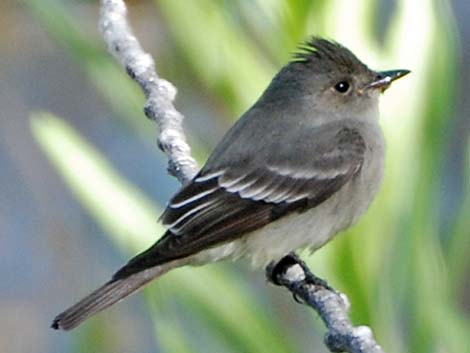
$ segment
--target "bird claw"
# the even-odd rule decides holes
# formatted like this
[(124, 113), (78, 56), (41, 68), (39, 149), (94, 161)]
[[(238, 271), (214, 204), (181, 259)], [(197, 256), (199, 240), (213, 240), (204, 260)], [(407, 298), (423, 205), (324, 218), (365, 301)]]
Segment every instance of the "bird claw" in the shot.
[(280, 280), (289, 268), (294, 265), (299, 263), (301, 261), (295, 253), (290, 253), (278, 261), (270, 263), (266, 269), (266, 276), (270, 282), (276, 285), (281, 286), (283, 285)]
[(305, 280), (308, 283), (318, 287), (321, 287), (330, 291), (332, 291), (336, 292), (327, 282), (327, 281), (311, 273), (309, 273)]

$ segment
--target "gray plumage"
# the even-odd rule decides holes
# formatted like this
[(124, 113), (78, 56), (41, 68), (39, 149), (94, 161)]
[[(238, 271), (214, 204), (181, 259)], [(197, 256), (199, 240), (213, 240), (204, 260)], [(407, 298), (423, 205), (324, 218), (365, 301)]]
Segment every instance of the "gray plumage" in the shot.
[(396, 79), (409, 72), (405, 70), (378, 72), (369, 69), (348, 50), (340, 45), (323, 39), (314, 38), (301, 48), (292, 61), (279, 72), (254, 106), (242, 116), (224, 137), (195, 178), (172, 198), (161, 217), (161, 221), (168, 229), (164, 236), (152, 247), (128, 262), (109, 282), (72, 307), (56, 317), (53, 328), (71, 329), (87, 318), (120, 300), (172, 268), (187, 264), (198, 265), (220, 260), (244, 258), (259, 267), (292, 251), (303, 248), (318, 249), (339, 232), (355, 223), (368, 208), (381, 183), (384, 163), (384, 140), (378, 121), (378, 96)]

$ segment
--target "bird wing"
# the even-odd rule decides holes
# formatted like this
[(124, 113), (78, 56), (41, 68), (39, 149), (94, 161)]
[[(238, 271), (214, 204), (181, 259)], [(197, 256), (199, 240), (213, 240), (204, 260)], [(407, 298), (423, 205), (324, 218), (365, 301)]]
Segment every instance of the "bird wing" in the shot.
[(343, 125), (299, 131), (295, 144), (290, 148), (276, 149), (275, 145), (267, 145), (251, 158), (240, 156), (239, 160), (231, 160), (230, 165), (206, 165), (197, 176), (171, 199), (161, 218), (162, 223), (169, 228), (166, 234), (150, 249), (130, 261), (121, 275), (136, 272), (141, 268), (149, 267), (194, 254), (202, 250), (236, 239), (249, 232), (257, 229), (289, 213), (314, 207), (326, 200), (337, 191), (359, 171), (363, 163), (366, 145), (358, 131)]

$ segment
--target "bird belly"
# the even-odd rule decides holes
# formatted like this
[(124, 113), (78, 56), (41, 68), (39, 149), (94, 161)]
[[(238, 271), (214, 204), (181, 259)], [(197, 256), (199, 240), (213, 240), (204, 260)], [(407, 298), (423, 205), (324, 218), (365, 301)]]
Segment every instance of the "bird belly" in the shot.
[(334, 195), (316, 207), (301, 213), (293, 213), (278, 220), (237, 240), (231, 256), (235, 258), (244, 257), (249, 258), (255, 267), (265, 266), (270, 262), (278, 259), (290, 252), (300, 249), (308, 248), (313, 252), (324, 245), (340, 232), (355, 224), (366, 211), (378, 191), (382, 178), (382, 165), (371, 165), (366, 168)]

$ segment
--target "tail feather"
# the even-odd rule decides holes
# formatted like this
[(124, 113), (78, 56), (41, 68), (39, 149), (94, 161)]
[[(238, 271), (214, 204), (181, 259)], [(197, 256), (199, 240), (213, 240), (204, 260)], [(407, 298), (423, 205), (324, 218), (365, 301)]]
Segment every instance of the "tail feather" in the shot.
[(173, 262), (153, 267), (131, 275), (125, 278), (114, 279), (114, 278), (68, 309), (57, 316), (53, 321), (51, 327), (55, 329), (70, 330), (74, 328), (91, 316), (105, 309), (135, 292), (152, 280), (160, 276), (177, 265)]

